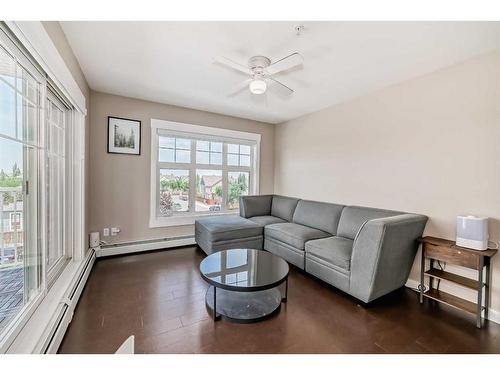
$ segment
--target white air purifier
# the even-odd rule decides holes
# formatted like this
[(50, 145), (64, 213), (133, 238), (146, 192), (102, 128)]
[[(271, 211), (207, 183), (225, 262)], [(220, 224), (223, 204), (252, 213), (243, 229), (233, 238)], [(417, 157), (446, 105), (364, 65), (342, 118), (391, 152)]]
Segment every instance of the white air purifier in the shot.
[(476, 250), (487, 250), (489, 237), (488, 228), (488, 217), (479, 217), (468, 215), (470, 216), (457, 216), (456, 243), (459, 246)]

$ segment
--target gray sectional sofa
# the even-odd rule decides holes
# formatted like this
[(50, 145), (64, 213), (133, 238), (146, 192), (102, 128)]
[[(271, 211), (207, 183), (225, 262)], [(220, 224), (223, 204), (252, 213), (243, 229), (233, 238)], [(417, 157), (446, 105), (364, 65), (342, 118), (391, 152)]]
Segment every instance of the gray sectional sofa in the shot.
[(417, 238), (422, 235), (427, 220), (427, 216), (373, 208), (317, 202), (275, 195), (259, 195), (240, 198), (240, 216), (224, 215), (195, 220), (195, 239), (200, 248), (208, 254), (229, 248), (247, 248), (264, 249), (281, 257), (290, 263), (343, 291), (366, 303), (370, 302), (402, 286), (406, 283), (418, 246)]

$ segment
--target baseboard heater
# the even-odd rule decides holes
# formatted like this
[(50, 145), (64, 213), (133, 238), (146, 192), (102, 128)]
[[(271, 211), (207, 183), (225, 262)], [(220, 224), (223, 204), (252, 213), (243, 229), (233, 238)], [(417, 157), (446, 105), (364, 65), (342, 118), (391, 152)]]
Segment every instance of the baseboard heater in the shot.
[(74, 311), (95, 261), (99, 257), (167, 248), (190, 245), (195, 244), (194, 236), (181, 236), (183, 237), (166, 238), (122, 243), (106, 245), (99, 249), (95, 250), (91, 249), (84, 264), (81, 267), (79, 273), (75, 276), (74, 281), (65, 296), (60, 307), (54, 314), (47, 332), (42, 336), (46, 338), (38, 347), (37, 353), (53, 354), (56, 353), (64, 337), (64, 335), (72, 319)]
[(170, 248), (182, 246), (195, 245), (195, 241), (194, 236), (191, 235), (187, 236), (181, 236), (137, 241), (103, 245), (100, 249), (97, 249), (96, 254), (97, 258), (125, 254)]
[(96, 252), (92, 249), (80, 271), (75, 277), (75, 281), (68, 291), (67, 296), (63, 302), (62, 306), (56, 314), (55, 319), (55, 323), (51, 325), (51, 328), (46, 340), (41, 349), (40, 353), (51, 354), (55, 354), (57, 351), (63, 339), (68, 326), (72, 319), (74, 310), (77, 304), (92, 268), (96, 258)]

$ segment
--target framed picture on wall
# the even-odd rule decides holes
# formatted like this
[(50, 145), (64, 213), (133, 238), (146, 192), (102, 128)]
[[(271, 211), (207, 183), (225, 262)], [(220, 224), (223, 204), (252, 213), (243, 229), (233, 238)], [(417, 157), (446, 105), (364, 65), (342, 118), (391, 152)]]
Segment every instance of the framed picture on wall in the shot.
[(141, 141), (141, 121), (137, 120), (121, 118), (110, 116), (108, 116), (108, 141), (107, 152), (110, 153), (123, 154), (140, 155)]

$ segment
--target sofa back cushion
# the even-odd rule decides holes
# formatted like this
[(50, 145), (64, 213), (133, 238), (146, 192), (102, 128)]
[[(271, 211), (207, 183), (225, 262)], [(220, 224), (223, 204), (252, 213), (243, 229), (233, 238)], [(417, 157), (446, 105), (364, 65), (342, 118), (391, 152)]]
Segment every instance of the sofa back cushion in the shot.
[(276, 195), (274, 195), (272, 200), (271, 213), (272, 216), (278, 217), (290, 222), (292, 221), (293, 215), (299, 199), (287, 197)]
[(337, 232), (337, 235), (346, 238), (354, 239), (359, 230), (364, 223), (369, 220), (399, 215), (404, 213), (402, 212), (394, 211), (375, 208), (355, 206), (346, 206), (342, 212)]
[(271, 206), (273, 195), (255, 195), (253, 196), (240, 196), (240, 216), (247, 218), (258, 216), (267, 216), (271, 215)]
[(318, 229), (336, 235), (339, 222), (344, 206), (342, 205), (305, 200), (300, 200), (298, 203), (293, 216), (293, 222), (299, 224)]

